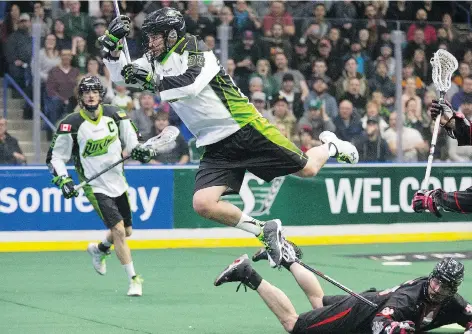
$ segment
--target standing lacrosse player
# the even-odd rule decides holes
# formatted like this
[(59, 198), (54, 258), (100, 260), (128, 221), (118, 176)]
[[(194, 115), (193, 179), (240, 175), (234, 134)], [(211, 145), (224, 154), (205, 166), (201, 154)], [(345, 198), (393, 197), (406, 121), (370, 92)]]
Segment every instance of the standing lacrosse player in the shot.
[[(54, 177), (52, 182), (61, 189), (65, 198), (77, 197), (78, 193), (73, 180), (69, 176), (65, 165), (72, 157), (81, 182), (122, 158), (122, 146), (127, 152), (131, 152), (131, 158), (145, 163), (149, 162), (154, 152), (150, 149), (139, 144), (138, 139), (139, 135), (136, 128), (125, 112), (120, 111), (117, 107), (102, 104), (104, 90), (99, 77), (84, 77), (79, 84), (78, 91), (79, 104), (81, 108), (79, 112), (72, 113), (62, 120), (53, 139), (48, 153), (46, 162)], [(92, 257), (93, 268), (101, 275), (106, 275), (106, 256), (110, 254), (110, 248), (113, 244), (117, 255), (129, 279), (128, 296), (142, 296), (142, 278), (136, 274), (126, 239), (132, 232), (132, 215), (127, 192), (128, 185), (124, 176), (123, 163), (110, 170), (83, 187), (86, 196), (109, 230), (104, 240), (98, 244), (90, 243), (87, 250)]]
[(351, 295), (325, 296), (317, 278), (307, 269), (297, 262), (297, 258), (301, 253), (295, 245), (284, 241), (282, 265), (291, 273), (311, 303), (313, 310), (298, 315), (288, 297), (279, 289), (262, 278), (252, 267), (247, 255), (243, 255), (227, 267), (217, 278), (214, 283), (217, 286), (230, 282), (238, 282), (256, 291), (281, 323), (286, 331), (293, 334), (345, 334), (349, 333), (366, 334), (406, 334), (431, 330), (449, 324), (458, 324), (465, 327), (465, 334), (472, 334), (472, 305), (468, 304), (457, 292), (464, 278), (464, 265), (452, 258), (446, 258), (439, 262), (428, 277), (417, 278), (390, 289), (380, 292), (370, 291), (359, 294), (371, 302), (368, 304)]
[(169, 103), (197, 139), (197, 147), (204, 147), (204, 152), (196, 177), (193, 201), (194, 210), (205, 218), (252, 233), (261, 241), (268, 250), (271, 267), (279, 266), (281, 260), (283, 239), (280, 220), (276, 219), (263, 222), (245, 214), (237, 207), (220, 199), (223, 194), (239, 193), (246, 170), (269, 182), (276, 177), (295, 173), (299, 176), (310, 177), (315, 176), (330, 157), (336, 157), (339, 162), (358, 163), (358, 152), (352, 144), (338, 139), (332, 132), (323, 132), (319, 138), (326, 144), (311, 149), (305, 154), (264, 118), (240, 91), (213, 53), (197, 36), (186, 34), (185, 22), (181, 13), (171, 8), (163, 8), (148, 15), (142, 27), (145, 55), (131, 64), (127, 64), (120, 41), (129, 34), (130, 19), (125, 16), (119, 16), (111, 22), (105, 35), (98, 38), (109, 52), (104, 60), (114, 82), (122, 82), (158, 92), (161, 98)]
[[(446, 192), (441, 189), (436, 189), (425, 192), (420, 191), (416, 192), (412, 201), (412, 206), (415, 212), (419, 213), (428, 211), (434, 214), (438, 217), (441, 217), (440, 210), (462, 213), (472, 213), (472, 186), (463, 191)], [(450, 137), (457, 140), (459, 146), (468, 146), (472, 145), (472, 129), (470, 121), (466, 118), (462, 112), (458, 112), (453, 110), (451, 105), (447, 100), (443, 105), (436, 100), (434, 100), (430, 108), (431, 116), (433, 120), (440, 116), (440, 124), (446, 131)], [(472, 106), (472, 101), (468, 101), (462, 105)]]

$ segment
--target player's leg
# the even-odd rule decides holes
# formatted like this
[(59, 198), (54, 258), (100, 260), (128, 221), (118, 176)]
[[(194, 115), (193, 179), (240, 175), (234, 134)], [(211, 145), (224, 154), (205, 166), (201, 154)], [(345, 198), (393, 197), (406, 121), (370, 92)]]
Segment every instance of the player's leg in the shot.
[(201, 164), (196, 176), (195, 191), (193, 198), (193, 206), (195, 211), (201, 216), (228, 226), (232, 226), (253, 234), (264, 244), (269, 253), (271, 266), (279, 265), (281, 258), (282, 239), (281, 224), (280, 220), (272, 220), (265, 222), (253, 218), (242, 212), (239, 208), (232, 204), (221, 200), (221, 196), (229, 191), (234, 193), (238, 193), (244, 178), (245, 169), (234, 169), (208, 168), (205, 164)]
[(291, 302), (285, 294), (279, 289), (263, 279), (251, 266), (247, 255), (243, 255), (227, 267), (217, 278), (214, 282), (215, 286), (230, 282), (240, 282), (251, 289), (256, 290), (269, 308), (279, 320), (287, 332), (292, 332), (296, 322), (297, 322), (298, 316)]

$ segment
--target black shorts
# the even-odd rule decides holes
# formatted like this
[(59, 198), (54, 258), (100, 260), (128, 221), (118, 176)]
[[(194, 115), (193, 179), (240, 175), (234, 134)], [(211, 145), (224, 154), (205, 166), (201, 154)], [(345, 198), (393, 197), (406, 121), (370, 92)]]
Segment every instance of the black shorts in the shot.
[(349, 296), (334, 296), (328, 301), (326, 296), (323, 300), (324, 306), (327, 301), (329, 305), (304, 313), (300, 314), (298, 319), (291, 333), (294, 334), (307, 334), (311, 333), (322, 334), (337, 334), (360, 333), (371, 333), (371, 326), (370, 322), (376, 312), (369, 306), (359, 301), (355, 297)]
[(132, 226), (132, 214), (129, 201), (128, 194), (129, 193), (125, 192), (123, 194), (117, 197), (110, 197), (102, 193), (98, 193), (88, 194), (87, 197), (100, 217), (103, 221), (106, 227), (110, 229), (123, 220), (124, 222), (124, 226), (127, 227)]
[(293, 143), (281, 134), (279, 130), (266, 119), (261, 117), (252, 121), (230, 136), (214, 144), (205, 147), (205, 151), (201, 160), (195, 183), (195, 191), (213, 186), (228, 186), (226, 194), (239, 192), (246, 170), (268, 182), (277, 177), (295, 173), (303, 169), (307, 163), (308, 157)]

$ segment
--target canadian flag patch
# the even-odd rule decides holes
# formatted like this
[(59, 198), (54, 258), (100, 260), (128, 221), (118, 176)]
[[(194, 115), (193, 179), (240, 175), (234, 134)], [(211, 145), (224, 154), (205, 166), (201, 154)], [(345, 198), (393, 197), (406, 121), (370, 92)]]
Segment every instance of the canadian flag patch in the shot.
[(71, 131), (71, 125), (69, 124), (61, 124), (60, 127), (60, 131), (69, 132)]

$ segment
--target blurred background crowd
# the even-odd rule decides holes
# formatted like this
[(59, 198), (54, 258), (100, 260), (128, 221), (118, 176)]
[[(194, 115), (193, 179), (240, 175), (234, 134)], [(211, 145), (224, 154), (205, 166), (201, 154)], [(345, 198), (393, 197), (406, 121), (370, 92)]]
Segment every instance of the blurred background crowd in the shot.
[[(472, 30), (470, 26), (471, 1), (233, 1), (211, 0), (188, 1), (119, 1), (121, 11), (132, 18), (132, 31), (127, 41), (132, 59), (142, 56), (140, 28), (147, 14), (162, 7), (172, 6), (184, 13), (188, 33), (199, 35), (218, 57), (227, 55), (223, 65), (242, 91), (262, 114), (305, 151), (320, 144), (317, 136), (324, 130), (334, 131), (339, 138), (353, 142), (359, 150), (360, 162), (392, 162), (397, 160), (397, 117), (401, 113), (403, 122), (401, 155), (403, 162), (426, 161), (433, 129), (427, 109), (437, 94), (432, 82), (429, 58), (437, 49), (446, 49), (456, 56), (459, 66), (447, 96), (456, 110), (460, 110), (468, 119), (472, 118)], [(182, 129), (177, 145), (170, 153), (155, 157), (152, 163), (198, 163), (199, 154), (192, 135), (167, 103), (160, 100), (158, 94), (145, 93), (112, 84), (102, 60), (103, 55), (96, 38), (105, 32), (109, 22), (116, 16), (112, 1), (0, 1), (1, 29), (1, 72), (9, 74), (29, 97), (32, 93), (32, 76), (41, 75), (41, 110), (53, 124), (77, 108), (76, 88), (78, 80), (87, 75), (98, 75), (106, 89), (105, 102), (117, 105), (131, 116), (145, 139), (155, 136), (169, 123)], [(26, 159), (17, 140), (7, 132), (8, 121), (0, 116), (0, 163), (24, 163)], [(434, 158), (441, 161), (471, 161), (472, 147), (460, 147), (441, 130)], [(41, 47), (38, 64), (33, 62), (31, 26), (35, 22), (41, 24)], [(392, 39), (394, 29), (403, 31), (402, 54), (397, 56)], [(402, 86), (401, 108), (396, 107), (396, 84), (399, 72)], [(22, 118), (27, 120), (32, 118), (32, 106), (24, 105)], [(222, 50), (221, 35), (230, 40), (228, 50)], [(395, 57), (402, 57), (402, 68), (397, 70)], [(12, 99), (21, 97), (16, 90), (11, 90)], [(51, 141), (53, 132), (46, 127), (47, 137)]]

